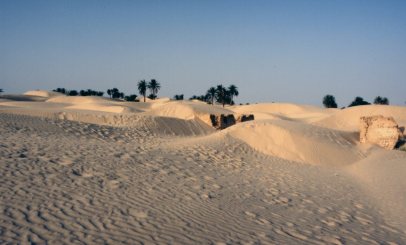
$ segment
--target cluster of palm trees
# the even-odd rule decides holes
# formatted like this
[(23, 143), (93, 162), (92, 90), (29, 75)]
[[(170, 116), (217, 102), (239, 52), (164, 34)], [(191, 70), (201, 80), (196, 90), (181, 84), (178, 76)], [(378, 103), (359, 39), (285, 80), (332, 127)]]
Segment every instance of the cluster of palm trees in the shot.
[(142, 95), (144, 98), (144, 103), (146, 100), (146, 96), (147, 88), (150, 92), (150, 95), (147, 97), (153, 100), (157, 98), (157, 96), (158, 92), (161, 87), (160, 83), (156, 80), (155, 79), (151, 79), (148, 83), (144, 80), (139, 81), (138, 84), (138, 90), (141, 96)]
[(124, 93), (119, 91), (119, 89), (115, 88), (111, 88), (113, 89), (109, 89), (108, 88), (107, 93), (110, 97), (110, 98), (115, 99), (124, 98), (125, 94)]
[(233, 85), (231, 85), (227, 88), (220, 84), (215, 87), (210, 87), (207, 91), (205, 95), (197, 96), (193, 96), (189, 99), (195, 99), (199, 100), (204, 101), (213, 105), (214, 105), (215, 102), (219, 103), (223, 105), (224, 108), (225, 104), (235, 105), (233, 98), (239, 95), (239, 94), (237, 86)]
[(104, 92), (100, 91), (96, 91), (91, 89), (76, 91), (78, 90), (68, 90), (64, 88), (58, 88), (53, 90), (54, 92), (58, 92), (69, 96), (79, 96), (77, 95), (84, 96), (103, 96), (104, 94)]
[[(323, 105), (327, 108), (336, 108), (338, 107), (334, 96), (329, 94), (323, 97)], [(350, 107), (364, 105), (370, 105), (371, 103), (367, 101), (365, 101), (362, 97), (358, 96), (347, 106)], [(389, 99), (386, 97), (377, 96), (374, 100), (373, 104), (384, 105), (389, 105)]]

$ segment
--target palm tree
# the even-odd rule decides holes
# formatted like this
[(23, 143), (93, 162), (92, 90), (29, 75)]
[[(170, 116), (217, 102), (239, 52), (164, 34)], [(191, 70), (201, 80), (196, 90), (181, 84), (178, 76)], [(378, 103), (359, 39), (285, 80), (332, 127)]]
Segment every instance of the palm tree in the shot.
[(151, 80), (148, 84), (147, 86), (148, 88), (151, 92), (152, 96), (150, 96), (154, 99), (158, 96), (156, 96), (158, 92), (158, 91), (161, 87), (159, 81), (158, 83), (155, 79), (151, 79)]
[(216, 92), (216, 97), (218, 102), (222, 103), (223, 107), (225, 106), (227, 94), (228, 92), (226, 88), (222, 85), (217, 85)]
[(142, 80), (138, 82), (138, 90), (141, 96), (142, 95), (144, 98), (144, 102), (146, 102), (146, 96), (147, 84), (145, 80)]
[(112, 91), (113, 90), (109, 89), (108, 88), (107, 93), (110, 97), (111, 99), (112, 95)]
[(207, 98), (211, 100), (211, 104), (214, 105), (214, 100), (216, 96), (216, 88), (214, 87), (210, 87), (207, 92), (206, 94)]
[(112, 89), (111, 90), (111, 95), (113, 99), (115, 99), (120, 98), (120, 94), (119, 89), (115, 88), (114, 88)]
[(230, 85), (228, 89), (229, 95), (230, 95), (231, 103), (232, 104), (234, 104), (233, 97), (236, 96), (236, 98), (239, 94), (238, 89), (235, 85)]

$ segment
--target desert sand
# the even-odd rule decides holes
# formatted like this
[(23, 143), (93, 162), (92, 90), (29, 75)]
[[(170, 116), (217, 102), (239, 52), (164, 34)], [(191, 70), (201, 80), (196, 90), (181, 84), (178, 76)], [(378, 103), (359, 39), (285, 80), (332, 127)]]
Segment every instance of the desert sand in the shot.
[[(166, 98), (145, 102), (121, 102), (99, 97), (70, 97), (48, 91), (30, 91), (22, 95), (3, 95), (0, 99), (0, 201), (0, 243), (23, 244), (267, 244), (406, 244), (406, 152), (397, 150), (385, 150), (375, 145), (359, 143), (358, 127), (359, 117), (378, 114), (394, 117), (400, 126), (406, 126), (406, 107), (369, 105), (343, 109), (323, 109), (315, 106), (275, 103), (223, 107), (195, 101), (172, 101)], [(209, 113), (250, 113), (255, 115), (255, 120), (237, 124), (223, 130), (216, 130), (201, 119)]]

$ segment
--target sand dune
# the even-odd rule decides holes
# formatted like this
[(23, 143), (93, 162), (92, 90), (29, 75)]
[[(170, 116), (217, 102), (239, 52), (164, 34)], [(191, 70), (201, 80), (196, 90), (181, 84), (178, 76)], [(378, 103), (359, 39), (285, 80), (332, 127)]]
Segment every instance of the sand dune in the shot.
[(162, 104), (154, 105), (152, 110), (150, 110), (148, 114), (160, 116), (173, 117), (188, 120), (193, 119), (200, 115), (215, 114), (232, 114), (233, 111), (217, 106), (207, 105), (209, 104), (198, 102), (180, 101), (174, 101)]
[(338, 111), (330, 116), (319, 121), (314, 124), (319, 125), (325, 127), (348, 131), (357, 131), (359, 126), (359, 118), (363, 116), (383, 115), (387, 117), (392, 116), (400, 126), (406, 126), (406, 107), (402, 106), (375, 105), (374, 105), (367, 105), (363, 106), (359, 106), (346, 108)]
[[(10, 99), (0, 101), (0, 194), (0, 243), (99, 244), (376, 244), (406, 244), (406, 197), (404, 193), (406, 186), (405, 171), (406, 153), (399, 151), (388, 151), (372, 145), (358, 143), (357, 118), (361, 115), (377, 114), (392, 115), (403, 126), (406, 121), (404, 107), (376, 106), (331, 110), (292, 104), (262, 104), (226, 107), (208, 105), (201, 102), (161, 100), (135, 103), (114, 101), (107, 98), (58, 96), (41, 92), (29, 95), (44, 98), (37, 101)], [(216, 130), (202, 120), (200, 116), (212, 113), (254, 113), (256, 120), (238, 124), (221, 131)]]
[(305, 163), (336, 166), (341, 166), (353, 163), (364, 157), (364, 155), (357, 147), (358, 135), (334, 130), (329, 130), (319, 127), (287, 120), (264, 120), (262, 121), (254, 121), (245, 123), (228, 129), (230, 135), (239, 139), (245, 142), (255, 149), (263, 153), (282, 158), (287, 160)]
[(32, 102), (39, 101), (45, 101), (49, 98), (45, 97), (32, 95), (23, 95), (17, 94), (19, 95), (11, 94), (8, 94), (4, 95), (0, 95), (0, 101), (28, 101)]
[(67, 96), (63, 94), (62, 93), (50, 91), (42, 90), (34, 90), (32, 91), (28, 91), (24, 93), (24, 95), (35, 96), (50, 98), (55, 97), (63, 97)]
[(393, 152), (380, 149), (377, 150), (367, 158), (354, 164), (349, 166), (349, 170), (364, 187), (376, 200), (382, 208), (386, 215), (390, 216), (392, 221), (405, 229), (406, 219), (405, 207), (406, 201), (406, 181), (404, 181), (404, 175), (406, 172), (406, 152), (398, 151)]
[(285, 103), (264, 103), (262, 104), (257, 104), (237, 106), (232, 109), (237, 113), (244, 114), (254, 114), (256, 119), (273, 119), (277, 118), (291, 120), (298, 120), (308, 122), (308, 121), (319, 120), (332, 114), (336, 110), (332, 109), (322, 109), (317, 107), (306, 105), (300, 105)]

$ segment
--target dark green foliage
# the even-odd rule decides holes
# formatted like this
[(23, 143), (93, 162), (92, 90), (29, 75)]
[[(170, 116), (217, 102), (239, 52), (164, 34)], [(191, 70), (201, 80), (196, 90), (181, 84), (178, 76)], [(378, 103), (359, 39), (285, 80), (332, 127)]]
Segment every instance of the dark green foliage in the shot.
[(175, 95), (174, 98), (176, 100), (183, 100), (184, 99), (184, 95), (182, 94), (178, 95)]
[(140, 94), (140, 95), (144, 97), (144, 103), (146, 100), (146, 96), (147, 84), (145, 80), (140, 80), (142, 81), (139, 81), (137, 85), (138, 85), (138, 90)]
[(217, 85), (216, 90), (216, 100), (217, 102), (222, 104), (223, 106), (224, 107), (226, 103), (231, 102), (231, 99), (229, 91), (222, 85)]
[(236, 98), (239, 94), (238, 89), (235, 85), (231, 85), (228, 87), (228, 91), (230, 98), (230, 104), (234, 105), (232, 104), (234, 104), (233, 97), (236, 96)]
[(352, 103), (351, 101), (351, 104), (347, 107), (350, 107), (362, 105), (370, 105), (370, 103), (366, 101), (363, 101), (365, 100), (361, 97), (356, 97)]
[(124, 96), (124, 100), (127, 101), (136, 101), (137, 95), (136, 94), (132, 94), (128, 96)]
[(332, 95), (326, 95), (325, 97), (324, 95), (323, 101), (323, 105), (327, 108), (337, 108), (337, 103), (336, 105), (335, 97)]
[(107, 93), (111, 99), (112, 91), (111, 89), (107, 89)]
[(155, 79), (151, 79), (151, 81), (147, 84), (147, 88), (150, 90), (151, 94), (152, 95), (148, 96), (149, 98), (154, 100), (155, 99), (157, 98), (157, 94), (159, 90), (161, 87), (160, 83), (156, 80)]
[(190, 98), (190, 100), (195, 99), (207, 102), (208, 103), (214, 105), (214, 102), (221, 103), (224, 108), (225, 104), (228, 104), (232, 105), (234, 104), (233, 97), (239, 95), (238, 89), (235, 85), (231, 85), (227, 88), (220, 84), (215, 87), (211, 87), (207, 90), (206, 95), (197, 96), (195, 95)]
[(389, 105), (389, 101), (388, 98), (379, 96), (377, 96), (374, 100), (374, 104), (387, 105)]
[(110, 97), (111, 98), (115, 99), (122, 98), (120, 99), (124, 98), (124, 93), (120, 92), (117, 88), (112, 88), (114, 89), (109, 89), (108, 88), (107, 93)]
[(158, 97), (156, 95), (151, 93), (151, 94), (148, 95), (148, 98), (152, 100), (154, 100)]
[(214, 101), (216, 97), (216, 88), (214, 87), (210, 87), (207, 92), (206, 95), (207, 99), (211, 101), (209, 102), (213, 105), (214, 105)]
[(100, 91), (96, 91), (91, 89), (84, 90), (80, 90), (79, 93), (75, 90), (72, 90), (70, 91), (64, 88), (59, 88), (52, 90), (55, 92), (57, 92), (65, 94), (69, 96), (75, 96), (79, 95), (84, 96), (103, 96), (104, 92)]
[(194, 95), (190, 98), (188, 99), (191, 100), (199, 100), (205, 102), (207, 102), (207, 97), (204, 95), (202, 95), (198, 96)]
[(70, 96), (77, 96), (78, 94), (79, 93), (75, 90), (70, 90), (67, 95)]
[(58, 88), (53, 90), (54, 92), (58, 92), (64, 94), (68, 94), (68, 91), (64, 88)]

